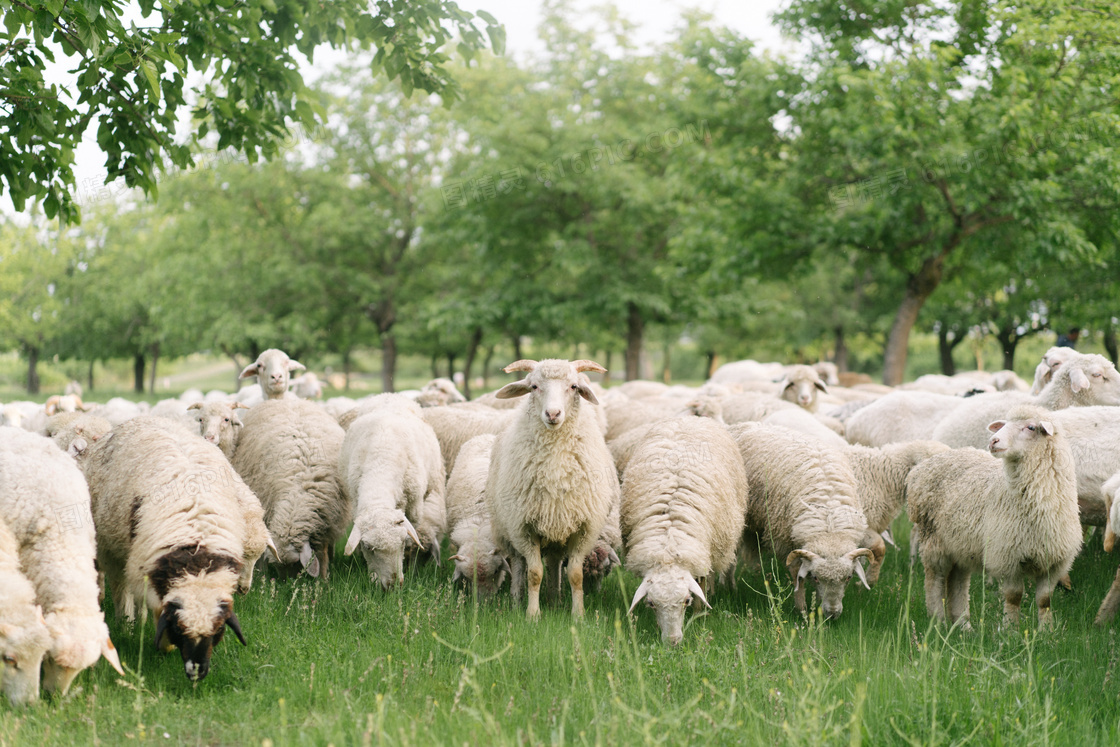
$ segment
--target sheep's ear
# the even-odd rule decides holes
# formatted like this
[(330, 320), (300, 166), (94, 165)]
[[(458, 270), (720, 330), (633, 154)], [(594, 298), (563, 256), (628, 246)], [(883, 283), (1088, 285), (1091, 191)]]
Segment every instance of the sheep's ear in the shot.
[(190, 405), (185, 409), (189, 410), (202, 409), (203, 405), (203, 402), (195, 402)]
[(424, 547), (417, 532), (411, 522), (406, 517), (404, 520), (404, 526), (409, 537), (413, 540), (420, 550), (424, 550)]
[(243, 427), (243, 422), (237, 417), (236, 413), (231, 412), (230, 421), (233, 426)]
[(791, 566), (798, 560), (802, 561), (795, 576), (795, 592), (799, 589), (801, 580), (808, 575), (815, 560), (819, 559), (819, 556), (807, 550), (801, 549), (793, 550), (787, 557), (786, 562), (787, 567)]
[(650, 582), (648, 578), (644, 578), (638, 587), (636, 591), (629, 609), (627, 613), (632, 613), (634, 609), (641, 600), (641, 599), (645, 597), (650, 587)]
[(230, 405), (232, 410), (239, 409), (251, 409), (251, 406), (239, 402), (235, 402)]
[(1055, 429), (1053, 422), (1043, 420), (1039, 422), (1038, 427), (1045, 435), (1050, 436), (1054, 435)]
[(884, 541), (888, 544), (897, 549), (897, 545), (894, 540), (891, 534), (889, 528), (880, 533)]
[(454, 583), (458, 582), (463, 576), (461, 571), (457, 566), (453, 574), (452, 581)]
[(257, 361), (243, 369), (239, 376), (239, 379), (246, 379), (258, 375), (260, 367), (260, 365)]
[(854, 562), (854, 569), (861, 583), (869, 590), (871, 588), (868, 582), (865, 571), (861, 562), (857, 558)]
[(820, 381), (816, 381), (814, 384), (817, 389), (826, 394), (829, 392), (824, 382)]
[(306, 370), (306, 366), (298, 362), (299, 361), (289, 360), (287, 367), (289, 372), (300, 370)]
[(321, 570), (319, 558), (313, 555), (309, 563), (307, 564), (306, 569), (309, 576), (313, 578), (318, 578)]
[(696, 580), (691, 576), (689, 576), (689, 591), (701, 600), (705, 607), (711, 610), (711, 606), (708, 602), (704, 594), (702, 589)]
[(786, 376), (782, 378), (775, 381), (779, 386), (781, 391), (785, 392), (784, 391), (794, 385)]
[(299, 561), (304, 568), (307, 568), (313, 557), (314, 553), (308, 541), (305, 541), (299, 553)]
[(102, 644), (101, 654), (109, 663), (119, 675), (124, 676), (124, 672), (121, 666), (118, 654), (110, 638), (107, 635)]
[(1081, 369), (1071, 369), (1070, 375), (1071, 389), (1073, 393), (1077, 393), (1083, 390), (1090, 388), (1091, 384), (1090, 380)]
[(598, 405), (599, 403), (592, 389), (588, 385), (580, 383), (577, 390), (580, 396), (592, 404)]
[(494, 394), (497, 399), (510, 399), (526, 395), (531, 391), (529, 385), (523, 380), (514, 382), (503, 387)]
[(997, 432), (1001, 429), (1006, 425), (1006, 421), (994, 421), (988, 425), (988, 430), (993, 433)]
[(270, 533), (267, 542), (267, 548), (272, 554), (276, 562), (280, 562), (280, 558), (278, 550)]
[(344, 556), (350, 556), (355, 551), (361, 539), (361, 532), (358, 526), (355, 524), (344, 548)]

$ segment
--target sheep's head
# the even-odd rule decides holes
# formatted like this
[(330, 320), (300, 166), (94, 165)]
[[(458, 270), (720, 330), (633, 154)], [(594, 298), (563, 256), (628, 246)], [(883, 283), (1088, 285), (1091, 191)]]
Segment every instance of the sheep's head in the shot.
[(219, 447), (228, 458), (232, 457), (238, 439), (239, 429), (244, 425), (235, 412), (236, 409), (249, 409), (246, 405), (236, 402), (229, 404), (221, 402), (197, 402), (187, 407), (188, 411), (196, 410), (194, 417), (198, 424), (200, 435), (207, 441)]
[(3, 619), (0, 623), (0, 689), (14, 706), (23, 706), (38, 699), (40, 680), (40, 667), (51, 640), (39, 606), (29, 606), (12, 605), (3, 612)]
[(671, 645), (678, 645), (683, 638), (683, 626), (686, 606), (691, 602), (694, 594), (706, 607), (710, 607), (702, 590), (697, 581), (685, 570), (675, 567), (665, 567), (647, 573), (636, 591), (630, 607), (630, 613), (643, 598), (648, 606), (654, 610), (662, 636), (662, 642)]
[(208, 675), (213, 650), (222, 640), (227, 625), (243, 645), (247, 645), (234, 610), (232, 594), (237, 582), (237, 572), (231, 567), (224, 567), (212, 572), (205, 571), (176, 579), (167, 594), (163, 597), (155, 637), (155, 646), (167, 650), (174, 646), (180, 650), (187, 678), (193, 681), (200, 681)]
[(817, 408), (817, 391), (827, 393), (827, 387), (814, 368), (803, 365), (794, 365), (787, 369), (785, 375), (778, 383), (781, 388), (780, 397), (805, 409), (815, 412)]
[(403, 583), (403, 562), (406, 543), (412, 541), (423, 550), (423, 545), (415, 529), (401, 509), (381, 509), (367, 512), (357, 518), (344, 550), (344, 555), (349, 556), (360, 546), (370, 573), (371, 581), (379, 583), (386, 590), (395, 585)]
[(310, 543), (310, 538), (302, 534), (291, 536), (279, 534), (278, 541), (269, 545), (273, 557), (280, 565), (294, 566), (299, 565), (311, 578), (317, 578), (321, 570), (319, 559)]
[(527, 371), (528, 375), (524, 379), (507, 385), (494, 394), (499, 400), (530, 395), (528, 406), (530, 412), (536, 412), (547, 429), (558, 428), (564, 423), (569, 414), (578, 411), (580, 397), (595, 405), (599, 404), (588, 380), (581, 372), (588, 371), (607, 372), (601, 365), (589, 360), (570, 361), (558, 359), (547, 359), (539, 362), (528, 360), (520, 360), (506, 367), (505, 372)]
[(512, 575), (508, 561), (498, 548), (488, 550), (484, 545), (470, 542), (463, 544), (450, 559), (455, 562), (455, 570), (452, 578), (452, 582), (474, 583), (480, 597), (491, 597), (497, 593), (507, 577)]
[[(1061, 364), (1063, 373), (1068, 372), (1069, 386), (1077, 403), (1084, 405), (1093, 405), (1116, 406), (1120, 405), (1120, 374), (1112, 363), (1101, 355), (1080, 355)], [(1055, 377), (1050, 386), (1057, 386), (1065, 377)]]
[(304, 365), (289, 358), (287, 354), (278, 349), (269, 349), (262, 352), (254, 363), (246, 367), (240, 374), (239, 378), (243, 379), (256, 376), (265, 399), (281, 399), (289, 387), (291, 371), (306, 370)]
[(807, 576), (812, 581), (820, 599), (825, 617), (829, 619), (839, 618), (843, 610), (843, 598), (848, 582), (854, 573), (865, 587), (870, 589), (864, 569), (858, 559), (865, 557), (871, 559), (872, 553), (871, 549), (859, 548), (846, 553), (838, 557), (825, 557), (805, 549), (794, 550), (787, 558), (786, 565), (794, 579), (795, 591)]
[(994, 421), (987, 427), (992, 434), (987, 449), (997, 457), (1013, 461), (1018, 459), (1038, 446), (1041, 439), (1049, 439), (1057, 434), (1056, 426), (1048, 417), (1048, 411), (1033, 407), (1017, 407), (1010, 412), (1008, 420)]
[(437, 378), (428, 382), (421, 390), (415, 401), (422, 407), (429, 407), (440, 406), (467, 401), (465, 397), (460, 393), (453, 381), (446, 378)]
[(51, 612), (44, 619), (51, 636), (51, 644), (43, 663), (43, 687), (46, 691), (65, 695), (75, 677), (83, 670), (92, 666), (103, 656), (118, 673), (123, 675), (118, 655), (112, 642), (102, 615), (99, 610), (97, 613), (76, 615), (68, 612)]

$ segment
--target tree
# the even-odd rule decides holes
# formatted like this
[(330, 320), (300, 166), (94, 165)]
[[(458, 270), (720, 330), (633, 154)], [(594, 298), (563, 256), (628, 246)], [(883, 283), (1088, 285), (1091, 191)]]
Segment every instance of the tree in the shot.
[[(415, 89), (440, 93), (450, 102), (459, 92), (448, 72), (444, 46), (457, 35), (459, 52), (468, 58), (484, 46), (486, 36), (496, 54), (504, 48), (504, 30), (490, 14), (480, 11), (483, 29), (452, 0), (334, 0), (328, 3), (307, 3), (300, 0), (219, 0), (213, 3), (170, 2), (109, 0), (5, 0), (0, 45), (0, 140), (0, 178), (18, 211), (29, 198), (41, 199), (46, 216), (70, 222), (80, 218), (74, 200), (73, 153), (87, 129), (96, 123), (97, 141), (106, 157), (107, 183), (119, 178), (155, 197), (158, 171), (164, 159), (179, 169), (194, 164), (194, 147), (211, 131), (217, 133), (217, 149), (232, 148), (252, 160), (274, 156), (291, 123), (312, 127), (320, 110), (298, 71), (298, 55), (311, 58), (318, 46), (374, 48), (371, 69), (399, 82), (407, 97)], [(76, 77), (74, 89), (47, 82), (44, 72), (60, 57)], [(188, 141), (175, 139), (177, 121), (188, 107), (195, 124)], [(199, 75), (204, 82), (189, 90), (186, 81)]]

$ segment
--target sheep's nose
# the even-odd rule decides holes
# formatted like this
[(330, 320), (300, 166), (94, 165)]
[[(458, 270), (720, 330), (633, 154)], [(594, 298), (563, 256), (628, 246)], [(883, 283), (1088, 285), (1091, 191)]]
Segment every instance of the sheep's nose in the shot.
[(826, 619), (837, 619), (841, 614), (843, 609), (842, 605), (830, 606), (823, 606), (824, 615)]
[(549, 423), (554, 424), (558, 422), (562, 414), (562, 410), (556, 409), (558, 410), (547, 410), (545, 413), (547, 419)]
[(676, 646), (680, 644), (683, 639), (683, 632), (677, 632), (671, 634), (666, 637), (666, 641), (672, 646)]

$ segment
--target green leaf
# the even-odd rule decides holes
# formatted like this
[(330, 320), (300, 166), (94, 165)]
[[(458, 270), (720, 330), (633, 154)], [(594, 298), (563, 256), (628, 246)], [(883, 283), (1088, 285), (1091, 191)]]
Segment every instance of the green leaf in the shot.
[(160, 87), (159, 78), (155, 67), (153, 63), (146, 59), (140, 61), (139, 67), (147, 81), (151, 90), (153, 99), (157, 101), (160, 99)]

